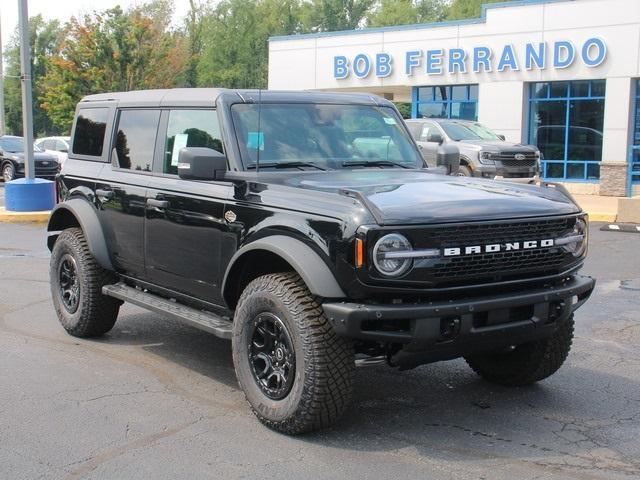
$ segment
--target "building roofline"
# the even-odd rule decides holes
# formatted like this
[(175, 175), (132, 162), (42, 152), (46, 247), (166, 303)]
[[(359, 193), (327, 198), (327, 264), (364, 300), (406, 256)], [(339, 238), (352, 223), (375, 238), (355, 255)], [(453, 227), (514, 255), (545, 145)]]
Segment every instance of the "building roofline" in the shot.
[(396, 26), (377, 27), (348, 30), (287, 35), (269, 37), (268, 42), (275, 42), (336, 36), (359, 35), (408, 30), (417, 29), (424, 29), (486, 23), (486, 14), (487, 10), (497, 8), (506, 8), (531, 5), (566, 2), (572, 2), (577, 0), (511, 0), (503, 2), (487, 4), (482, 4), (480, 17), (477, 18), (426, 23), (400, 25)]

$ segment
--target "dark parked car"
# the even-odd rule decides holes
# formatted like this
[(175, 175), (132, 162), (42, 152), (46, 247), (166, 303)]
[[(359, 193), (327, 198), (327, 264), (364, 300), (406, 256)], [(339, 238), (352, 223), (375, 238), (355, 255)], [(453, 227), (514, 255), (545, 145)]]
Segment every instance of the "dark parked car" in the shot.
[(101, 336), (114, 327), (123, 300), (231, 340), (237, 379), (258, 419), (273, 429), (295, 435), (334, 423), (349, 403), (356, 363), (379, 360), (400, 369), (461, 357), (484, 379), (503, 385), (527, 385), (552, 375), (568, 356), (573, 334), (573, 313), (591, 294), (595, 280), (578, 275), (587, 251), (587, 217), (560, 186), (515, 185), (431, 173), (393, 103), (371, 95), (202, 89), (178, 89), (105, 94), (86, 97), (77, 107), (69, 156), (58, 183), (61, 200), (49, 220), (50, 280), (54, 307), (65, 330), (78, 337)]
[[(0, 170), (2, 173), (2, 177), (5, 182), (18, 178), (24, 177), (25, 173), (24, 154), (24, 141), (22, 137), (4, 135), (0, 139)], [(34, 145), (34, 153), (35, 175), (40, 178), (54, 179), (59, 170), (59, 164), (56, 157), (44, 152), (38, 147)]]

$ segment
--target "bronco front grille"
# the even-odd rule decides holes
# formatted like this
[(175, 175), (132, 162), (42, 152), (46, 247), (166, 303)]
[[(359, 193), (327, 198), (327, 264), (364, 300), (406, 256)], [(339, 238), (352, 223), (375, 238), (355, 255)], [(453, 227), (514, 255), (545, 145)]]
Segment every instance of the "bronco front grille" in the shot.
[[(415, 260), (412, 271), (394, 283), (406, 282), (416, 284), (420, 283), (428, 287), (442, 287), (472, 285), (510, 280), (514, 280), (558, 274), (576, 265), (581, 261), (561, 247), (552, 246), (487, 253), (483, 247), (480, 253)], [(409, 238), (415, 249), (438, 249), (474, 246), (479, 246), (561, 238), (570, 233), (575, 225), (576, 216), (546, 218), (536, 220), (498, 221), (487, 223), (471, 223), (451, 225), (442, 225), (411, 229), (403, 233)]]

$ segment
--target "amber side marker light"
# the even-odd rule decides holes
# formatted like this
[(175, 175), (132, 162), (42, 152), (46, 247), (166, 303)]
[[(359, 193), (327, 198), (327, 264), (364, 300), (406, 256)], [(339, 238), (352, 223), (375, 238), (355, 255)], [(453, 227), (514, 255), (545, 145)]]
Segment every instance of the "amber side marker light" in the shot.
[(358, 237), (355, 241), (355, 264), (356, 268), (360, 268), (363, 267), (364, 263), (364, 240), (359, 238)]

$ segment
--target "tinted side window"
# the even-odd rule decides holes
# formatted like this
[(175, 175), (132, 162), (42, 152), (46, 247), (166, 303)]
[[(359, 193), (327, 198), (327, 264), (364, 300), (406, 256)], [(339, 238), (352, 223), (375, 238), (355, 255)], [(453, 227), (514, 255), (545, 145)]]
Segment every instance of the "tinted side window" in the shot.
[(84, 108), (79, 110), (75, 128), (72, 151), (76, 154), (94, 156), (98, 157), (102, 155), (108, 112), (108, 108)]
[(119, 167), (125, 169), (136, 171), (151, 172), (153, 157), (160, 112), (159, 110), (122, 110), (119, 114), (115, 140), (115, 148)]
[(178, 154), (180, 149), (186, 147), (208, 147), (224, 154), (219, 123), (215, 110), (174, 110), (170, 111), (165, 144), (165, 150), (163, 172), (169, 174), (177, 174)]

